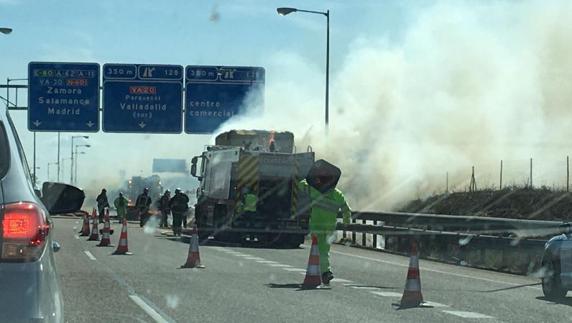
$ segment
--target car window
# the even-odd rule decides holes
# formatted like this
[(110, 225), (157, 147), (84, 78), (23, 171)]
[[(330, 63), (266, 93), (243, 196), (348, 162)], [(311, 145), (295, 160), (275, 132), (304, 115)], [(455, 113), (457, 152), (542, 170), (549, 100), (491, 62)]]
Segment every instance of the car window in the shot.
[(18, 135), (16, 131), (16, 127), (15, 127), (11, 118), (9, 114), (7, 114), (7, 118), (13, 133), (16, 142), (16, 146), (25, 175), (29, 183), (32, 183), (31, 177), (30, 173), (29, 168), (25, 154), (23, 150), (21, 142)]
[(10, 162), (9, 154), (9, 150), (6, 132), (5, 129), (4, 125), (0, 120), (0, 178), (3, 178), (7, 172)]

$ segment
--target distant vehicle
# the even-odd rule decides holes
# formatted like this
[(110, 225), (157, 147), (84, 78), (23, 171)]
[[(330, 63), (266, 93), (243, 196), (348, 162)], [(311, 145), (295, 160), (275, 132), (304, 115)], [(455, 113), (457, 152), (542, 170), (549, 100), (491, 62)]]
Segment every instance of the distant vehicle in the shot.
[(544, 274), (542, 278), (542, 289), (546, 298), (551, 299), (557, 299), (564, 298), (569, 290), (572, 290), (572, 238), (564, 234), (561, 234), (550, 239), (545, 245), (545, 249), (542, 260), (542, 265), (544, 270)]
[(63, 322), (63, 311), (62, 296), (57, 279), (57, 275), (53, 252), (59, 250), (59, 244), (51, 240), (53, 228), (50, 214), (77, 212), (81, 207), (85, 197), (83, 191), (69, 185), (57, 183), (44, 183), (41, 193), (35, 189), (26, 159), (14, 125), (5, 108), (0, 108), (0, 221), (1, 225), (0, 246), (0, 316), (3, 322)]
[[(314, 161), (315, 157), (313, 151), (295, 153), (293, 133), (256, 130), (235, 130), (217, 135), (214, 147), (210, 146), (199, 156), (192, 158), (191, 174), (199, 179), (201, 185), (197, 190), (197, 202), (195, 206), (195, 218), (199, 234), (203, 240), (212, 234), (215, 239), (233, 242), (241, 242), (247, 239), (260, 241), (268, 245), (294, 247), (303, 243), (308, 226), (309, 213), (308, 200), (304, 192), (299, 192), (297, 183), (306, 176)], [(245, 189), (257, 196), (256, 212), (247, 216), (241, 216), (238, 206), (244, 195)]]

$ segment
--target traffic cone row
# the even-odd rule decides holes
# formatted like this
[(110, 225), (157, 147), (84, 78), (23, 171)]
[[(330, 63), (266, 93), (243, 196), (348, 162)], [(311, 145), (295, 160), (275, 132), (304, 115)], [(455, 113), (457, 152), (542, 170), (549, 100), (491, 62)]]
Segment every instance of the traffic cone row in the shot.
[(419, 266), (419, 261), (417, 244), (415, 240), (412, 240), (411, 247), (410, 260), (406, 282), (404, 292), (401, 301), (399, 305), (400, 308), (408, 308), (420, 306), (423, 302), (423, 298), (421, 290), (421, 286)]
[(308, 264), (305, 278), (301, 288), (315, 288), (321, 285), (320, 259), (319, 252), (317, 244), (317, 238), (315, 234), (312, 234), (312, 242)]
[(104, 220), (104, 225), (102, 233), (102, 238), (100, 242), (97, 246), (100, 247), (111, 246), (110, 235), (110, 224), (109, 211), (110, 210), (106, 209)]
[(197, 230), (195, 226), (192, 227), (191, 237), (188, 255), (185, 265), (184, 263), (180, 268), (206, 268), (201, 263), (200, 259), (199, 246), (199, 239)]
[(124, 217), (122, 225), (122, 228), (119, 241), (117, 248), (113, 254), (116, 255), (130, 255), (131, 253), (129, 252), (128, 245), (127, 225), (127, 221)]
[(95, 209), (92, 216), (92, 226), (91, 233), (88, 239), (88, 241), (99, 241), (98, 222), (97, 213), (96, 215)]

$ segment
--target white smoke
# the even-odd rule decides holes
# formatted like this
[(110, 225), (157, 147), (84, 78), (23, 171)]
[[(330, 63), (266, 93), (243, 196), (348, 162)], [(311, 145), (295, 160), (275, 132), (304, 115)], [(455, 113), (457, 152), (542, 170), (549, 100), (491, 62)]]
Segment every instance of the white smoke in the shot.
[(553, 171), (555, 163), (565, 158), (572, 129), (569, 125), (572, 100), (572, 27), (568, 18), (572, 13), (572, 4), (566, 1), (534, 2), (454, 2), (440, 3), (424, 9), (407, 25), (403, 38), (392, 42), (384, 38), (359, 38), (349, 45), (350, 50), (340, 67), (332, 72), (330, 110), (332, 123), (326, 136), (323, 125), (323, 71), (295, 54), (285, 52), (274, 55), (266, 65), (267, 73), (265, 113), (232, 120), (221, 129), (273, 129), (294, 131), (299, 149), (312, 144), (318, 158), (325, 158), (341, 167), (344, 174), (340, 184), (355, 209), (389, 209), (406, 200), (444, 190), (445, 172), (449, 173), (450, 186), (463, 188), (469, 178), (471, 166), (476, 165), (479, 183), (492, 186), (497, 181), (499, 159), (523, 166), (522, 171), (506, 171), (505, 184), (526, 182), (528, 157), (542, 161), (539, 170), (543, 183), (562, 183), (562, 173)]

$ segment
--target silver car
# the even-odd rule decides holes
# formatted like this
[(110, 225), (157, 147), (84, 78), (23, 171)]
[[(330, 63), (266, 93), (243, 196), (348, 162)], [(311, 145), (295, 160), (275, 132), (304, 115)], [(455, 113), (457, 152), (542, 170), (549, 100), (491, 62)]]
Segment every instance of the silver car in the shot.
[(77, 211), (81, 206), (85, 197), (83, 191), (65, 184), (53, 183), (44, 183), (42, 192), (36, 190), (31, 177), (26, 159), (14, 125), (6, 109), (0, 106), (0, 276), (0, 322), (63, 322), (62, 296), (57, 279), (53, 251), (59, 249), (58, 244), (51, 239), (52, 225), (50, 214)]

